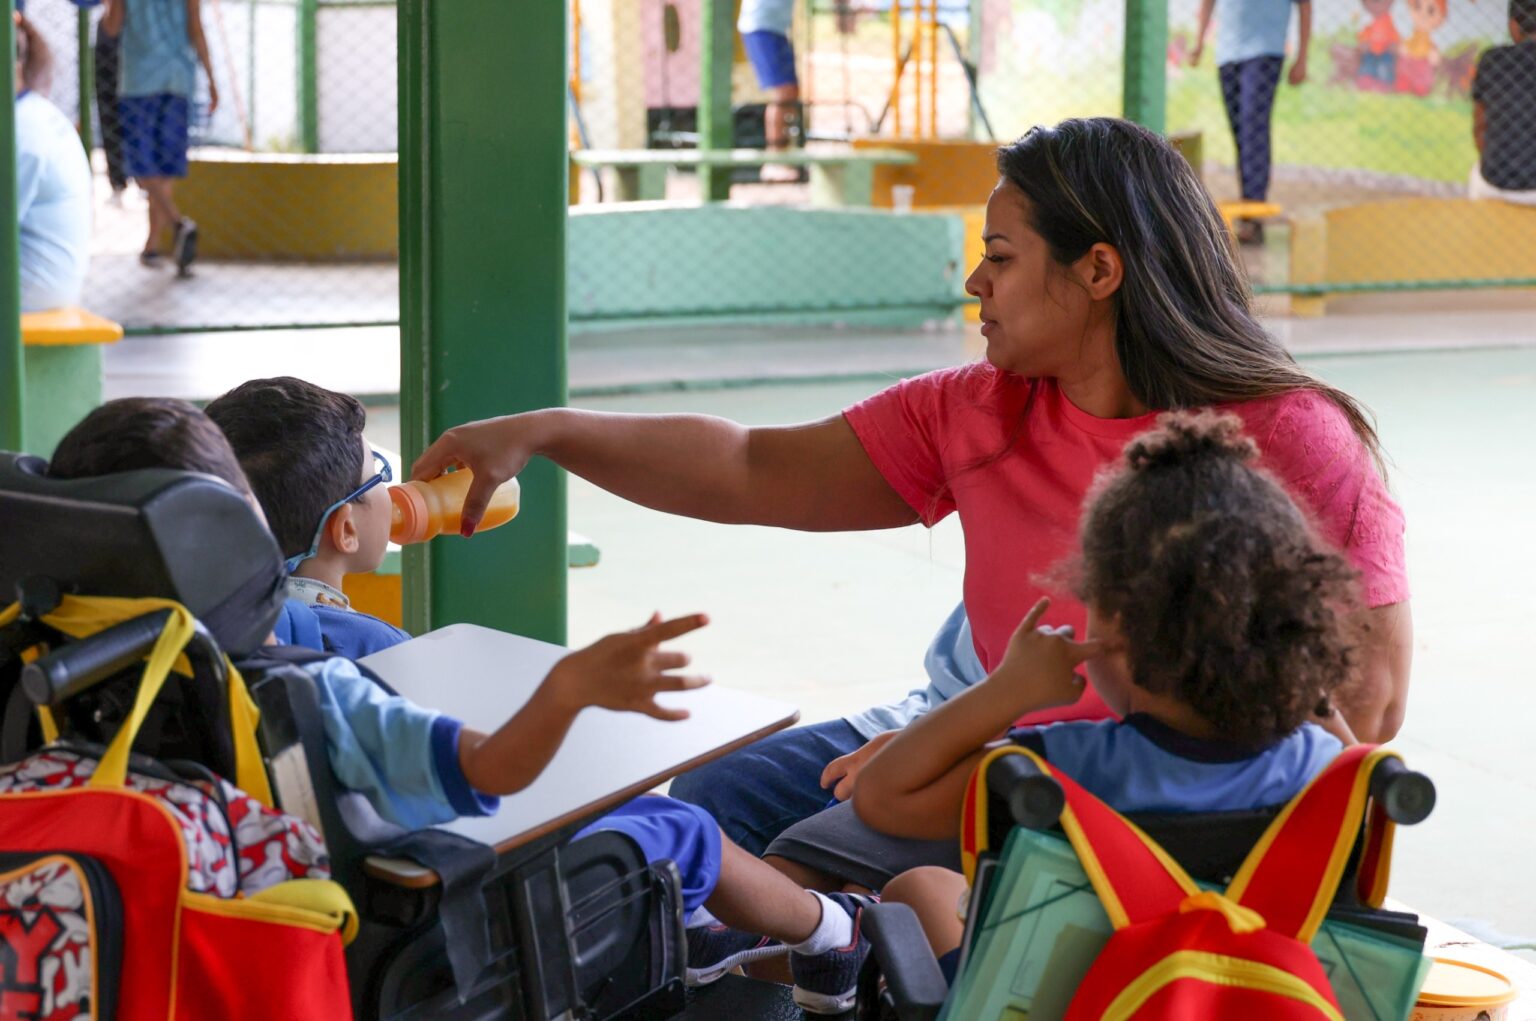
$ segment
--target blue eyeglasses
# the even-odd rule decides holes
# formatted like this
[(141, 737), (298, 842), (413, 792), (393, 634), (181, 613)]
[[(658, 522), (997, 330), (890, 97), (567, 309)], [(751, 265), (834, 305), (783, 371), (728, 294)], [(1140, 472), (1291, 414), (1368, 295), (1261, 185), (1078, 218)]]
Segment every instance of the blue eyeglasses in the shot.
[(345, 504), (357, 500), (377, 485), (392, 481), (392, 471), (386, 458), (377, 451), (371, 451), (377, 470), (370, 478), (345, 497), (329, 506), (320, 517), (309, 551), (288, 558), (285, 562), (286, 571), (290, 574), (304, 561), (317, 555), (320, 546), (323, 533), (329, 518), (336, 510)]

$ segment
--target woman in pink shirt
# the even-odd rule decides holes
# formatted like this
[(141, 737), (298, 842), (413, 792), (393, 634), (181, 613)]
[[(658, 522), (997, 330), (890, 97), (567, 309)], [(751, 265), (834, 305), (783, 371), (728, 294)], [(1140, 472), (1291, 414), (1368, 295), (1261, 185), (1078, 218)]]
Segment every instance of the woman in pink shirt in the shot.
[[(458, 460), (476, 473), (464, 521), (475, 523), (490, 491), (539, 454), (627, 500), (700, 519), (825, 531), (897, 527), (959, 513), (966, 542), (965, 604), (981, 666), (991, 670), (1015, 627), (1045, 590), (1041, 580), (1070, 550), (1083, 500), (1095, 474), (1163, 410), (1216, 406), (1241, 416), (1269, 468), (1360, 572), (1365, 613), (1359, 675), (1339, 702), (1350, 727), (1364, 741), (1389, 739), (1401, 724), (1411, 657), (1411, 624), (1404, 562), (1402, 514), (1386, 490), (1377, 435), (1358, 402), (1304, 370), (1258, 323), (1226, 229), (1197, 175), (1162, 138), (1129, 122), (1101, 117), (1038, 128), (998, 152), (1000, 179), (988, 202), (983, 238), (987, 252), (965, 285), (980, 301), (986, 360), (905, 380), (823, 422), (751, 429), (710, 416), (619, 416), (557, 407), (448, 429), (416, 462), (414, 477), (428, 479)], [(840, 720), (785, 732), (673, 782), (672, 794), (703, 804), (744, 847), (759, 851), (787, 826), (826, 805), (823, 781), (850, 780), (877, 747)], [(1077, 705), (1032, 716), (1024, 722), (1106, 717), (1109, 711), (1089, 691)], [(1057, 590), (1050, 623), (1085, 630), (1085, 610)]]

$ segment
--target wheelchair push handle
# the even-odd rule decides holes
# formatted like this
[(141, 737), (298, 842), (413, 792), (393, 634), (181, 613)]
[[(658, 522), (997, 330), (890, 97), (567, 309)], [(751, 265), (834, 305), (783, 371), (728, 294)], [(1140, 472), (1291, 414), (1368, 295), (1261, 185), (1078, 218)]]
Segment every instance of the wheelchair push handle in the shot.
[(1399, 825), (1413, 825), (1421, 822), (1431, 814), (1436, 802), (1436, 792), (1433, 782), (1423, 774), (1408, 768), (1400, 758), (1384, 757), (1373, 769), (1369, 786), (1371, 798), (1384, 807), (1387, 816)]
[[(988, 786), (992, 794), (1006, 802), (1015, 823), (1030, 829), (1043, 830), (1056, 826), (1065, 803), (1064, 795), (1055, 780), (1041, 772), (1035, 762), (1023, 755), (1010, 755), (998, 759), (988, 770)], [(1385, 757), (1374, 767), (1369, 786), (1371, 797), (1384, 808), (1389, 818), (1399, 825), (1415, 825), (1428, 817), (1435, 806), (1436, 794), (1433, 782), (1425, 775), (1409, 768), (1398, 757)]]
[[(56, 706), (143, 660), (159, 639), (166, 626), (171, 610), (157, 610), (112, 626), (88, 638), (59, 647), (24, 667), (21, 674), (21, 685), (30, 702), (39, 706)], [(208, 630), (199, 621), (185, 651), (198, 676), (208, 678), (221, 689), (225, 680), (222, 654)]]
[(56, 705), (86, 690), (143, 658), (159, 639), (170, 615), (170, 610), (158, 610), (105, 629), (87, 639), (60, 646), (22, 669), (21, 683), (29, 699), (37, 706)]
[(1059, 784), (1041, 771), (1034, 761), (1023, 755), (1005, 755), (993, 762), (987, 770), (987, 781), (990, 792), (1007, 803), (1011, 816), (1016, 824), (1034, 830), (1047, 830), (1056, 825), (1065, 806), (1065, 796)]

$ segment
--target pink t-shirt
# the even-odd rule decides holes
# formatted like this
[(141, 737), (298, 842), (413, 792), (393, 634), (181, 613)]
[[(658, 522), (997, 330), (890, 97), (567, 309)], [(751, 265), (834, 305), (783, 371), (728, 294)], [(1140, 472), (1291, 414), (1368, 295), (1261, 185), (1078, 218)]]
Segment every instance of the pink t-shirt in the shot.
[[(1053, 379), (1025, 379), (981, 363), (947, 369), (908, 379), (846, 410), (844, 414), (877, 469), (929, 527), (956, 510), (960, 515), (967, 549), (964, 594), (978, 656), (989, 671), (998, 663), (1018, 622), (1042, 594), (1054, 600), (1046, 620), (1085, 632), (1087, 610), (1066, 591), (1042, 589), (1040, 581), (1075, 551), (1083, 499), (1098, 470), (1119, 457), (1129, 439), (1155, 425), (1156, 413), (1125, 419), (1098, 419), (1073, 406)], [(1240, 415), (1261, 450), (1260, 465), (1272, 472), (1313, 519), (1321, 535), (1343, 551), (1361, 574), (1362, 597), (1370, 607), (1392, 604), (1409, 598), (1404, 559), (1404, 518), (1344, 414), (1325, 397), (1305, 390), (1220, 408)], [(1091, 688), (1077, 704), (1030, 715), (1024, 722), (1107, 717), (1109, 711)], [(1012, 452), (982, 467), (972, 467), (1004, 450)]]

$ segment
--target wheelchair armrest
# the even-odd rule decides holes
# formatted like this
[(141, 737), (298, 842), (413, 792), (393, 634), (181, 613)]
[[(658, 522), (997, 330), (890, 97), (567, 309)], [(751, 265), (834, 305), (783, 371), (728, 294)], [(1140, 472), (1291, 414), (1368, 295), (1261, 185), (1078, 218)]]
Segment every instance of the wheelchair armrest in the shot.
[(864, 910), (861, 922), (872, 945), (872, 954), (861, 975), (859, 995), (860, 1017), (877, 1017), (882, 995), (878, 989), (878, 980), (883, 975), (886, 985), (883, 997), (894, 1009), (900, 1021), (932, 1021), (938, 1016), (949, 990), (915, 912), (905, 903), (874, 904)]

